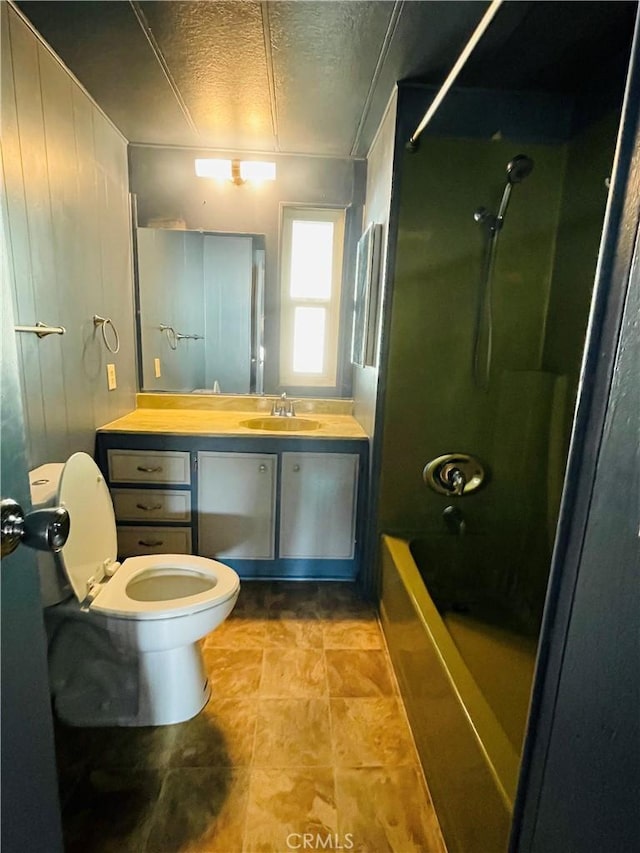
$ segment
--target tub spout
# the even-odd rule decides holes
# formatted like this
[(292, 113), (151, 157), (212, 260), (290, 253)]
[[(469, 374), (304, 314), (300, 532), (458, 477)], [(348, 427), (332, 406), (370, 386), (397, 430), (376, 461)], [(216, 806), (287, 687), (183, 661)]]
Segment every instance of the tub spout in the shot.
[(450, 533), (461, 536), (465, 535), (466, 529), (466, 524), (462, 512), (457, 507), (451, 506), (447, 506), (443, 512), (443, 519), (446, 526)]

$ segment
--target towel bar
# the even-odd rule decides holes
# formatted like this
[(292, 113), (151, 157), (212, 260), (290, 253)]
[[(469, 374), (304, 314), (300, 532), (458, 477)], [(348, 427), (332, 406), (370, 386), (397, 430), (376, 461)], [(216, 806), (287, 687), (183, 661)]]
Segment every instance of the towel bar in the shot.
[(21, 332), (34, 333), (41, 338), (52, 334), (63, 335), (66, 333), (66, 329), (61, 326), (51, 326), (39, 321), (33, 326), (15, 326), (15, 332)]

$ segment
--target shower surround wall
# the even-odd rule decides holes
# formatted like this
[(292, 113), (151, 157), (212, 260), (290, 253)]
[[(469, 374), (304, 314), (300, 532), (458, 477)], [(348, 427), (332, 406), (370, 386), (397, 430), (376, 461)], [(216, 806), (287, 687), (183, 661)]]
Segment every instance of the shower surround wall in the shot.
[[(467, 115), (467, 131), (457, 127), (449, 138), (442, 129), (461, 121), (454, 102), (430, 135), (423, 135), (418, 153), (403, 152), (399, 178), (398, 231), (393, 282), (384, 407), (378, 530), (436, 535), (446, 534), (441, 512), (456, 499), (434, 493), (422, 481), (422, 469), (429, 460), (451, 451), (471, 452), (487, 464), (488, 486), (456, 504), (465, 516), (467, 535), (476, 538), (478, 580), (511, 595), (532, 632), (536, 630), (543, 603), (579, 369), (606, 198), (605, 178), (611, 167), (617, 115), (592, 121), (571, 139), (561, 99), (549, 95), (547, 109), (532, 96), (533, 127), (525, 124), (527, 96), (520, 98), (520, 110), (513, 116), (511, 93), (496, 95), (466, 93), (457, 96)], [(473, 333), (486, 233), (472, 216), (480, 205), (496, 212), (504, 186), (507, 163), (520, 152), (535, 160), (532, 174), (515, 186), (499, 240), (493, 279), (493, 347), (490, 384), (487, 393), (476, 387), (472, 379)], [(410, 88), (402, 89), (396, 146), (407, 136), (421, 91)], [(491, 126), (502, 134), (486, 133)]]
[[(510, 825), (539, 626), (545, 593), (606, 200), (605, 178), (610, 174), (619, 115), (614, 108), (609, 115), (554, 96), (456, 91), (422, 138), (417, 154), (406, 153), (403, 146), (428, 104), (428, 93), (418, 88), (400, 87), (391, 205), (395, 261), (389, 273), (389, 292), (376, 420), (380, 482), (376, 509), (378, 532), (398, 534), (383, 538), (377, 578), (382, 623), (419, 752), (449, 850), (505, 849)], [(495, 213), (505, 185), (507, 163), (519, 153), (534, 159), (534, 172), (514, 188), (498, 245), (493, 281), (493, 353), (488, 391), (482, 391), (473, 381), (473, 333), (486, 233), (472, 216), (480, 205)], [(489, 480), (481, 490), (463, 499), (433, 493), (421, 480), (424, 464), (445, 452), (475, 453), (485, 464)], [(462, 512), (466, 527), (464, 540), (447, 530), (441, 513), (451, 503)]]
[(607, 180), (610, 176), (614, 154), (619, 114), (618, 110), (609, 110), (606, 114), (588, 123), (586, 116), (581, 122), (582, 127), (567, 144), (567, 156), (552, 282), (544, 339), (543, 364), (545, 369), (566, 376), (570, 396), (565, 411), (563, 430), (566, 445), (561, 449), (566, 452), (571, 425), (573, 403), (578, 382), (583, 344), (585, 337), (593, 282), (608, 190)]
[[(542, 371), (545, 314), (549, 298), (565, 151), (552, 146), (485, 140), (428, 138), (423, 140), (419, 154), (404, 155), (386, 394), (379, 520), (381, 530), (409, 530), (438, 535), (445, 531), (441, 511), (454, 500), (427, 489), (421, 477), (425, 463), (446, 452), (470, 452), (486, 463), (491, 485), (460, 503), (469, 536), (479, 537), (478, 550), (483, 557), (478, 569), (490, 584), (511, 585), (513, 570), (534, 557), (525, 547), (528, 529), (544, 511), (546, 435), (555, 378)], [(472, 217), (480, 204), (496, 211), (504, 184), (506, 163), (521, 150), (535, 160), (534, 174), (515, 187), (499, 243), (493, 279), (493, 349), (490, 385), (486, 393), (472, 382), (473, 333), (486, 232)]]

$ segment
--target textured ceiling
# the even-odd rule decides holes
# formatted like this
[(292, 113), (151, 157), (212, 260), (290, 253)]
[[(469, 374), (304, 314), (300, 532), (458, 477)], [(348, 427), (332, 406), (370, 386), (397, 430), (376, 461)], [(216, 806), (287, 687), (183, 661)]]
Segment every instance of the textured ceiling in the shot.
[[(194, 2), (115, 0), (52, 0), (16, 3), (130, 142), (247, 151), (280, 152), (343, 156), (364, 156), (395, 82), (409, 78), (439, 86), (488, 5), (477, 0), (368, 0), (268, 2), (209, 0)], [(464, 85), (567, 90), (592, 65), (625, 46), (631, 34), (635, 2), (544, 2), (506, 2), (461, 77)]]

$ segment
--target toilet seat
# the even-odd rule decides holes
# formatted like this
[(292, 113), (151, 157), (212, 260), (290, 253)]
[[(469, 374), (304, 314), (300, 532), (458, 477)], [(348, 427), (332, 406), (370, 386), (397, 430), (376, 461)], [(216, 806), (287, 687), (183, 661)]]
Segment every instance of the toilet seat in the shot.
[[(209, 608), (216, 604), (221, 604), (237, 594), (239, 587), (238, 576), (232, 569), (214, 560), (193, 555), (175, 554), (161, 554), (157, 555), (133, 557), (124, 561), (113, 576), (103, 584), (89, 608), (104, 615), (133, 619), (163, 619), (183, 616)], [(213, 587), (198, 593), (168, 600), (141, 601), (130, 597), (126, 590), (129, 583), (147, 572), (160, 573), (164, 571), (177, 576), (184, 575), (201, 577), (214, 582)]]
[[(92, 458), (86, 453), (80, 452), (72, 455), (62, 469), (57, 501), (68, 510), (71, 520), (69, 537), (58, 556), (76, 597), (93, 611), (115, 617), (140, 620), (173, 618), (200, 612), (223, 603), (237, 594), (239, 587), (238, 575), (227, 566), (207, 558), (181, 554), (161, 554), (128, 558), (120, 565), (117, 561), (117, 536), (113, 504), (103, 476)], [(157, 577), (163, 574), (185, 579), (187, 588), (194, 576), (204, 579), (208, 586), (205, 590), (172, 598), (141, 600), (128, 594), (127, 588), (131, 581), (146, 572)]]

